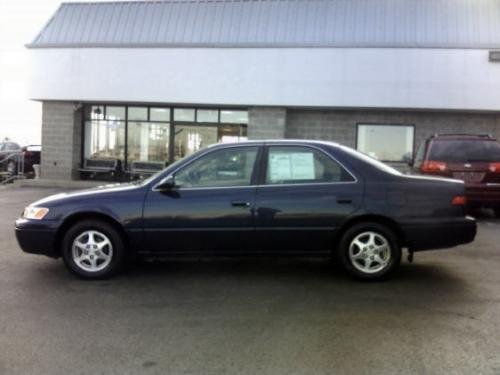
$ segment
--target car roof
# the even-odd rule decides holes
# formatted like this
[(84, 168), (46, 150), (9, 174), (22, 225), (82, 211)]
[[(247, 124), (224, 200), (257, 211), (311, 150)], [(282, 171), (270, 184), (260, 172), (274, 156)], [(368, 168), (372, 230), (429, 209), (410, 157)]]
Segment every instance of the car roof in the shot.
[(496, 140), (492, 135), (488, 134), (478, 134), (458, 133), (452, 133), (448, 134), (435, 134), (435, 135), (431, 137), (431, 139), (436, 140), (475, 140), (492, 141), (496, 141)]
[(328, 141), (315, 140), (301, 139), (268, 139), (264, 140), (247, 140), (238, 142), (224, 143), (218, 143), (210, 145), (209, 147), (214, 148), (221, 148), (230, 146), (243, 145), (263, 145), (270, 144), (277, 145), (275, 144), (292, 145), (322, 145), (327, 146), (340, 147), (341, 145), (337, 143)]

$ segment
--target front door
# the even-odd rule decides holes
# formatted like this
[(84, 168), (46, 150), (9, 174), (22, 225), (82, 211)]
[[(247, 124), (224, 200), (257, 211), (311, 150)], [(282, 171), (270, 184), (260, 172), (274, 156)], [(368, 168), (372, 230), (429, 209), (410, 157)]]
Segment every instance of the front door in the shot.
[(168, 191), (151, 190), (148, 194), (144, 208), (144, 250), (161, 253), (198, 252), (208, 251), (223, 252), (237, 252), (246, 250), (246, 246), (254, 231), (255, 178), (259, 150), (259, 146), (235, 146), (209, 152), (174, 173), (175, 188)]
[(289, 252), (305, 253), (329, 251), (333, 249), (335, 233), (343, 219), (344, 219), (360, 207), (363, 197), (363, 184), (337, 162), (323, 151), (309, 146), (285, 146), (278, 145), (266, 147), (264, 159), (266, 166), (262, 174), (256, 197), (256, 230), (258, 241), (255, 248), (264, 252)]

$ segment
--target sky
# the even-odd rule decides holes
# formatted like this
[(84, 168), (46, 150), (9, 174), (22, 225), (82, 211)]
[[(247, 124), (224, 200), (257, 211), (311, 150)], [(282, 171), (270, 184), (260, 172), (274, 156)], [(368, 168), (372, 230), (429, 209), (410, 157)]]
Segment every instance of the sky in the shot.
[(41, 103), (29, 100), (29, 93), (30, 55), (24, 45), (32, 41), (37, 34), (57, 9), (62, 0), (0, 0), (0, 140), (8, 138), (22, 145), (35, 144), (41, 144)]

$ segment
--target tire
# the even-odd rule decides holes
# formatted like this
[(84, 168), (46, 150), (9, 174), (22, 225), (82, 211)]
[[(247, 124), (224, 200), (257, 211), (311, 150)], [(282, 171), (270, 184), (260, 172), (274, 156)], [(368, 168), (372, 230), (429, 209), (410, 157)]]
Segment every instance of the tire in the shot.
[(494, 209), (493, 208), (494, 212), (496, 218), (500, 218), (500, 207), (495, 208)]
[(81, 278), (85, 279), (94, 280), (110, 278), (123, 269), (126, 262), (126, 252), (123, 239), (120, 233), (111, 225), (106, 222), (98, 220), (86, 220), (78, 223), (71, 227), (65, 234), (62, 243), (62, 247), (61, 251), (64, 262), (69, 271)]
[(16, 165), (15, 161), (11, 160), (7, 163), (7, 171), (11, 177), (12, 176), (15, 175), (17, 171), (16, 170)]
[(386, 278), (398, 268), (401, 260), (401, 249), (396, 236), (392, 230), (386, 226), (375, 222), (366, 222), (355, 224), (346, 230), (340, 240), (337, 251), (340, 259), (345, 270), (352, 276), (359, 279), (368, 280), (376, 280)]

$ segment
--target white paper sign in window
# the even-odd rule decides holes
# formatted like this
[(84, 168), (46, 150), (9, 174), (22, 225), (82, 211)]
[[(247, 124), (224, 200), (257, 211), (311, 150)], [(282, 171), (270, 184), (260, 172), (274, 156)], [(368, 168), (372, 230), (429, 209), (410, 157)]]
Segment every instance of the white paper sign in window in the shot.
[(314, 156), (312, 152), (282, 153), (283, 152), (275, 153), (271, 152), (269, 156), (269, 181), (274, 182), (292, 180), (311, 180), (315, 179)]

